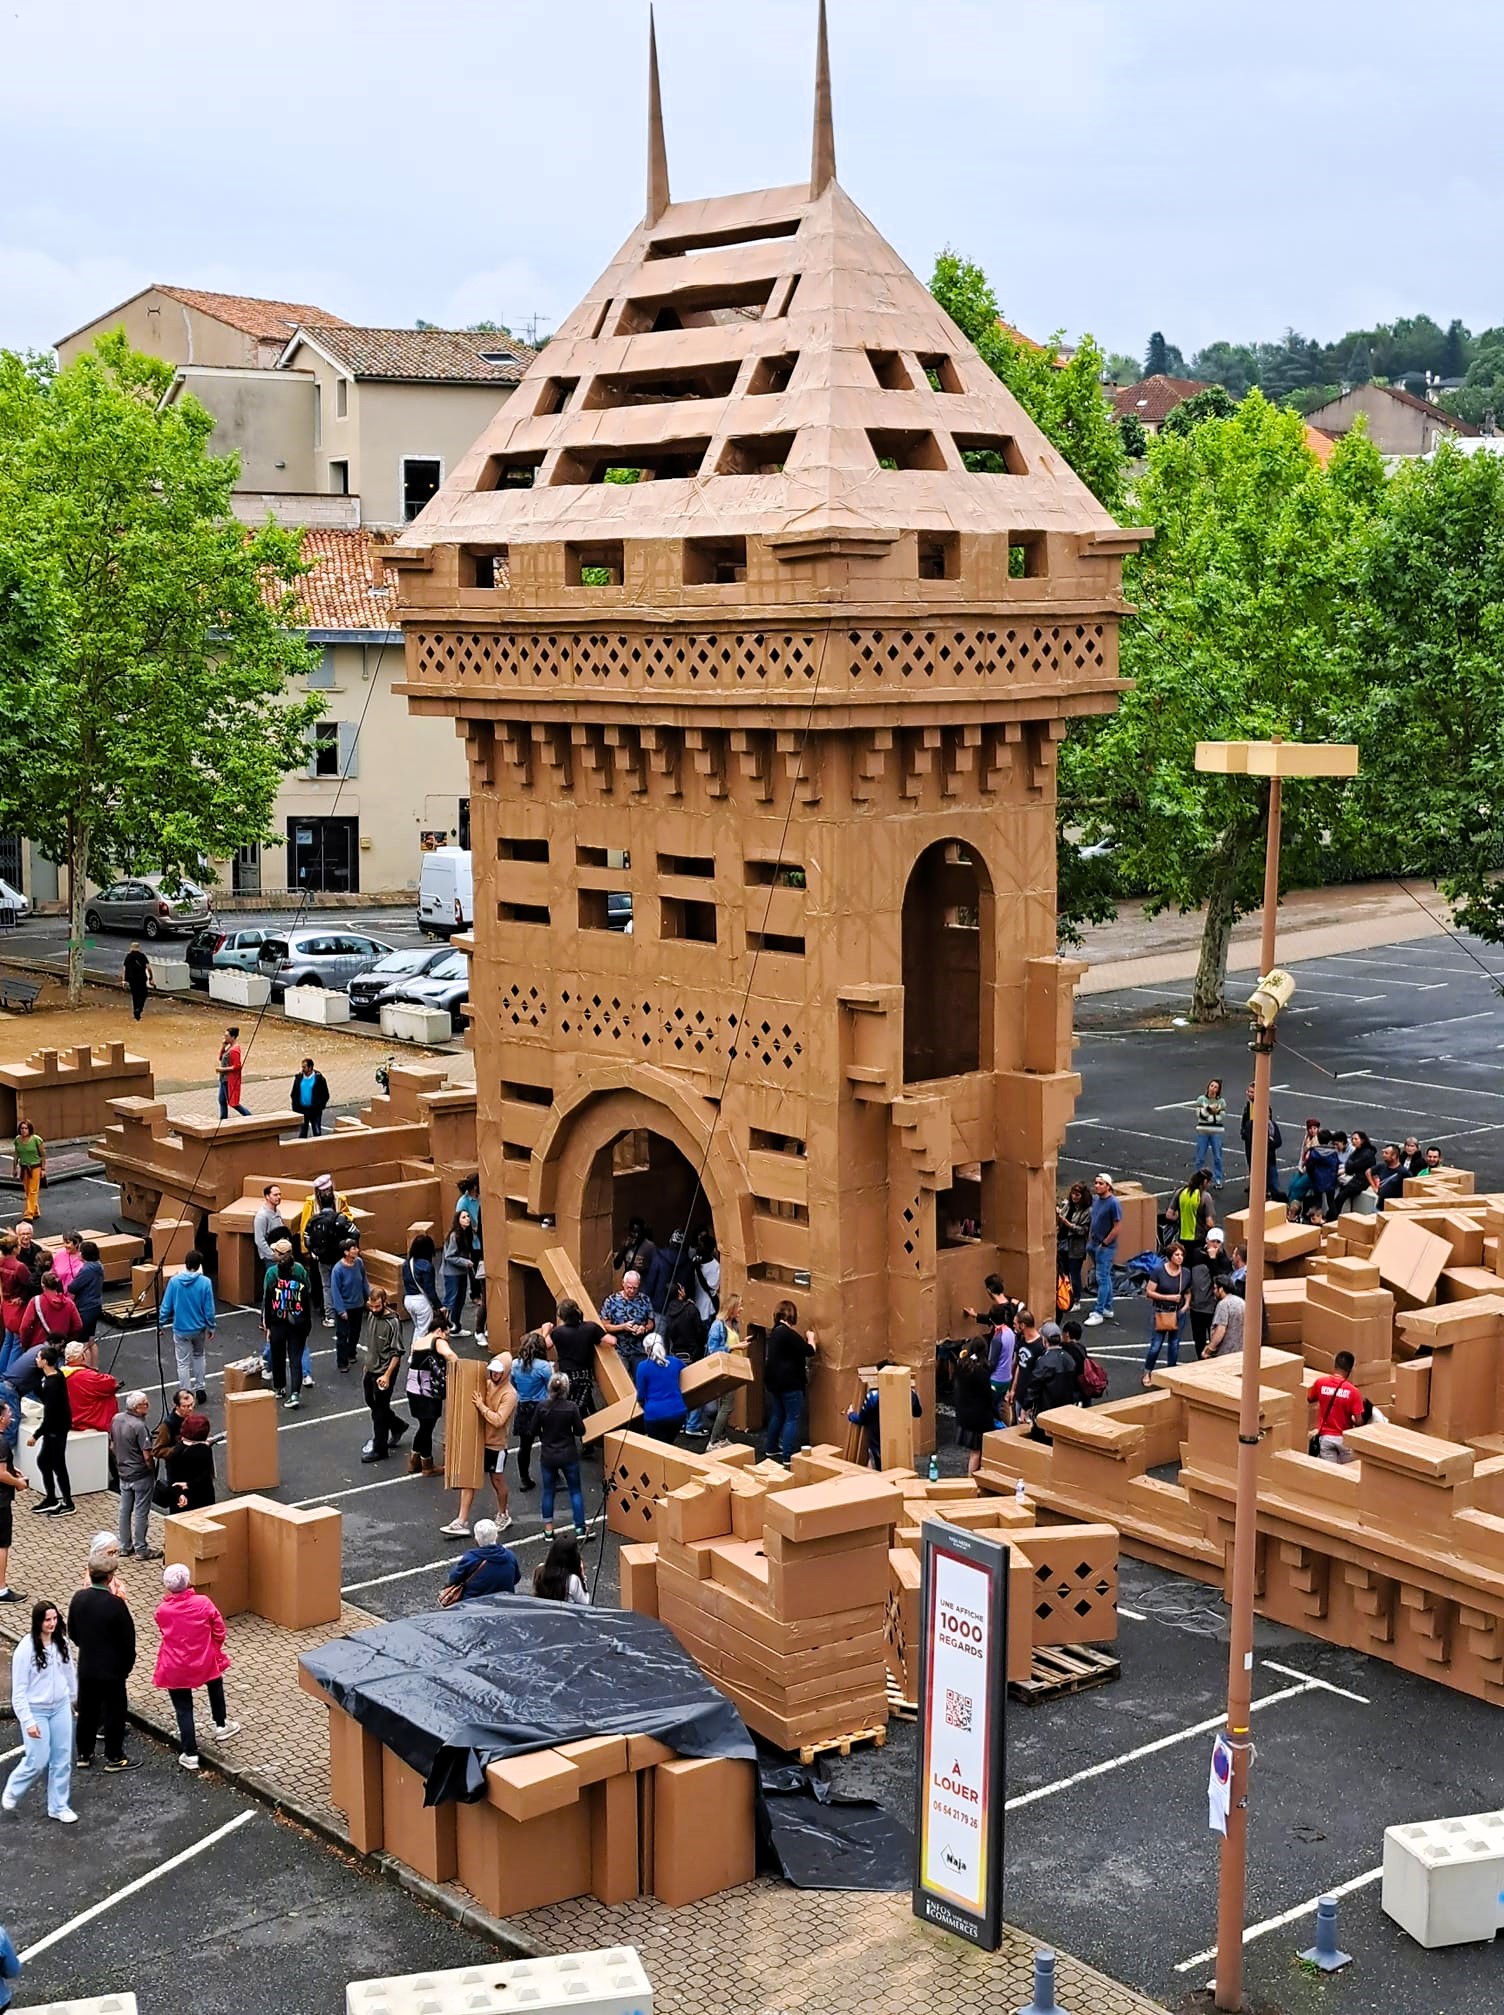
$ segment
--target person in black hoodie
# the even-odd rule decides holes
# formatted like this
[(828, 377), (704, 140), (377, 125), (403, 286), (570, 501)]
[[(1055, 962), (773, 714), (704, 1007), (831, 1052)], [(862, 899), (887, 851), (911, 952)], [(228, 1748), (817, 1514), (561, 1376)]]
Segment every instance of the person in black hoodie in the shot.
[(81, 1770), (92, 1767), (97, 1734), (103, 1733), (105, 1771), (118, 1772), (131, 1766), (124, 1750), (127, 1709), (127, 1681), (136, 1659), (136, 1634), (132, 1614), (117, 1585), (119, 1550), (113, 1535), (101, 1532), (92, 1543), (88, 1561), (89, 1583), (74, 1594), (68, 1610), (67, 1631), (78, 1658), (77, 1764)]
[(681, 1276), (675, 1280), (669, 1294), (667, 1315), (661, 1332), (671, 1353), (687, 1363), (696, 1362), (706, 1354), (707, 1326), (691, 1294), (689, 1281)]
[(1038, 1416), (1050, 1409), (1075, 1403), (1078, 1398), (1079, 1367), (1059, 1331), (1035, 1363), (1030, 1390), (1030, 1401), (1033, 1417), (1030, 1439), (1048, 1442), (1050, 1438), (1039, 1424)]

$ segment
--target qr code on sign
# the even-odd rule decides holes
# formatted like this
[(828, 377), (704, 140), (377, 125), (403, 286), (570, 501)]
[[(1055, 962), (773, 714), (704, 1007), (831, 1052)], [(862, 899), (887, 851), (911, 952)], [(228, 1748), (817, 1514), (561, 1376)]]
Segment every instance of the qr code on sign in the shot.
[(973, 1702), (971, 1697), (947, 1688), (945, 1716), (947, 1726), (969, 1732), (972, 1725)]

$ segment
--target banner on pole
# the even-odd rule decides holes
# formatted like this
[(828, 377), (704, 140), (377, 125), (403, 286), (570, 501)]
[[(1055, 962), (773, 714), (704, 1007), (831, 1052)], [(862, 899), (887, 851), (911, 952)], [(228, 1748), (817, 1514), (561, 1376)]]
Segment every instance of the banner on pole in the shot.
[(1224, 1735), (1219, 1734), (1214, 1741), (1208, 1782), (1209, 1828), (1225, 1837), (1230, 1806), (1230, 1791), (1233, 1761), (1232, 1748)]
[(931, 1521), (925, 1524), (922, 1560), (916, 1866), (913, 1902), (915, 1914), (988, 1950), (998, 1949), (1002, 1924), (1008, 1548), (1000, 1542)]

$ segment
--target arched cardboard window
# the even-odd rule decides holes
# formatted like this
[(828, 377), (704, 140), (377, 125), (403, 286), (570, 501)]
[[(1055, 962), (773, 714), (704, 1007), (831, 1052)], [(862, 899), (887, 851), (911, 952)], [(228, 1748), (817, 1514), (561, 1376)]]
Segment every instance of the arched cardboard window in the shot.
[(904, 989), (904, 1076), (907, 1083), (960, 1076), (991, 1065), (991, 1035), (983, 1004), (989, 999), (993, 952), (993, 891), (986, 869), (972, 849), (958, 841), (938, 841), (921, 853), (909, 876), (902, 909), (902, 969)]

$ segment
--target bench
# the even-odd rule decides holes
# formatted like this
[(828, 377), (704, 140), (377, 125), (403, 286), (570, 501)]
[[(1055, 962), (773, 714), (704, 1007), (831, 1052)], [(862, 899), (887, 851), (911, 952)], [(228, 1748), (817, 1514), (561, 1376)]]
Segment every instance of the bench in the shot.
[(31, 1012), (42, 990), (40, 983), (6, 975), (0, 975), (0, 1009)]

